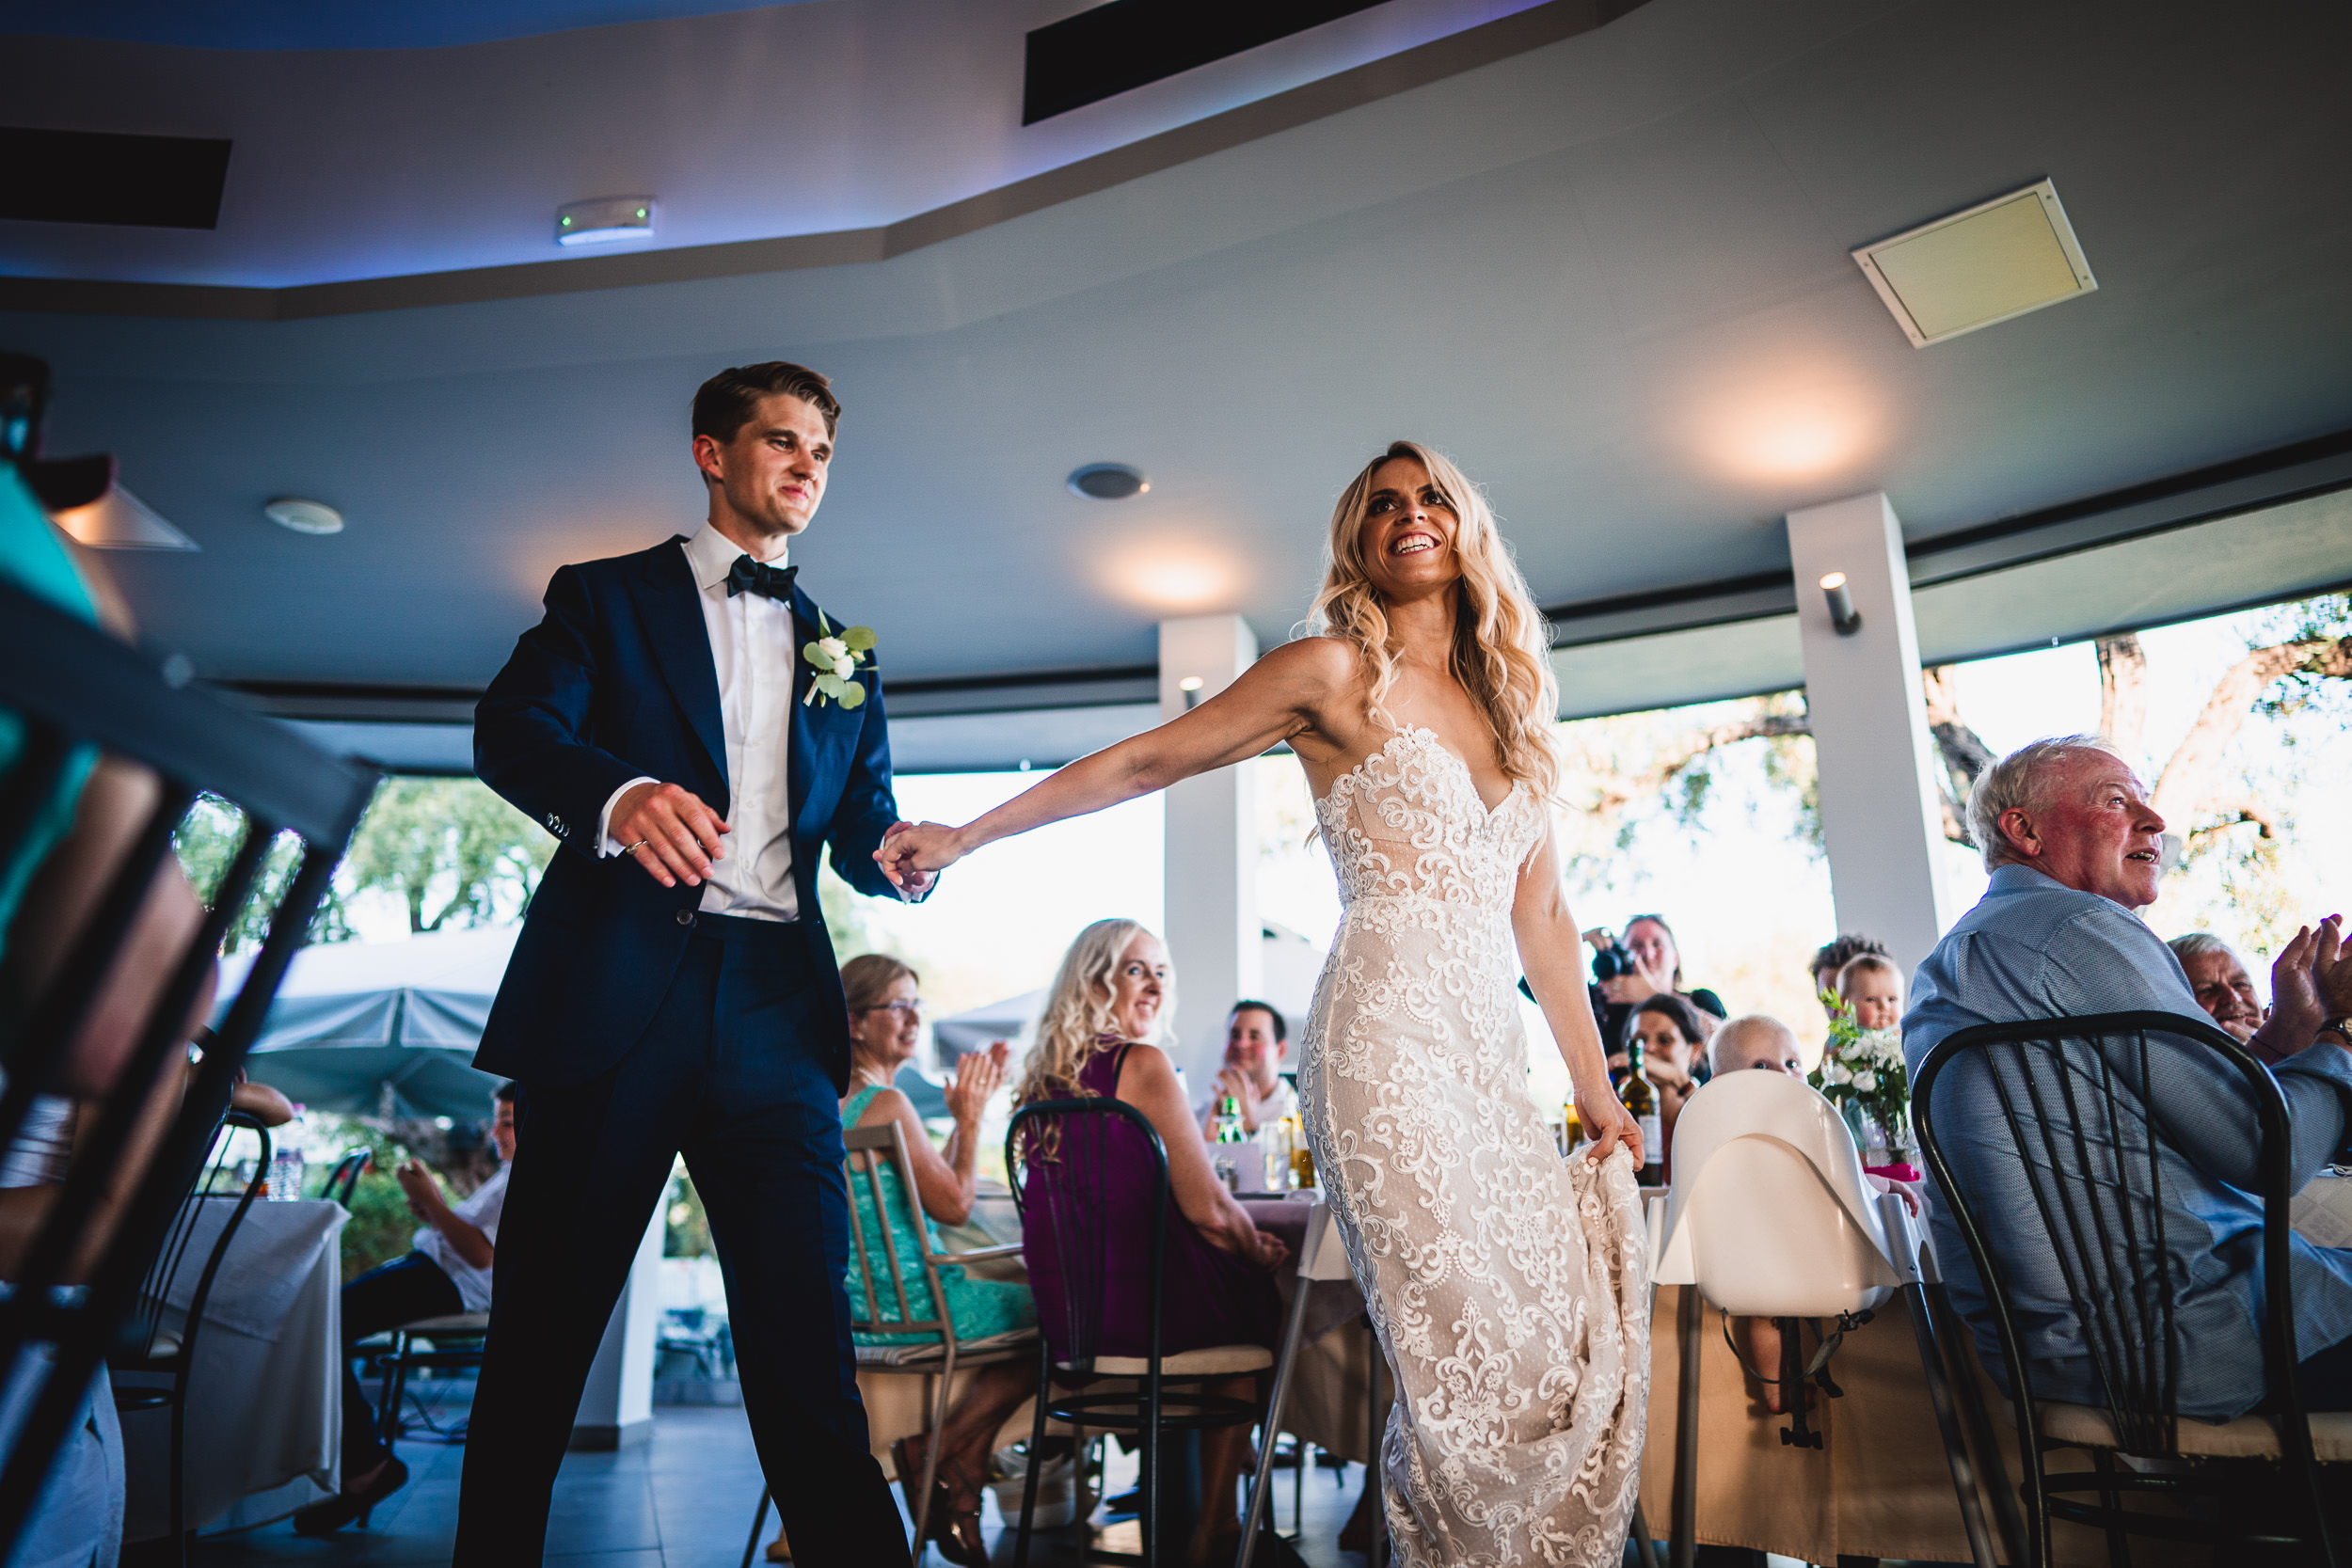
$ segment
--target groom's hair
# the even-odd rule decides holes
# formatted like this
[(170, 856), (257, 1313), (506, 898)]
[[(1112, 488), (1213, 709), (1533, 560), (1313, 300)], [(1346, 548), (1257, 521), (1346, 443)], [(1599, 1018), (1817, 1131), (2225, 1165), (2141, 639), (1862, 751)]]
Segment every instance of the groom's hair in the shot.
[(691, 436), (708, 436), (723, 444), (732, 440), (753, 416), (758, 400), (782, 393), (797, 397), (815, 406), (825, 420), (828, 436), (834, 436), (841, 406), (824, 373), (787, 361), (771, 361), (725, 369), (704, 383), (694, 397), (691, 413)]

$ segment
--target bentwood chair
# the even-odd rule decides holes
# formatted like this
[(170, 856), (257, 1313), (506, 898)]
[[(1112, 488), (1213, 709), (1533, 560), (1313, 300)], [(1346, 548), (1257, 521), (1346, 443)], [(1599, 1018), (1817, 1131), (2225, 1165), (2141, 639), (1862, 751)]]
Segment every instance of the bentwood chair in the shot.
[[(185, 1513), (185, 1420), (198, 1341), (217, 1273), (270, 1173), (272, 1143), (266, 1127), (240, 1112), (223, 1117), (214, 1147), (217, 1154), (179, 1208), (156, 1259), (140, 1287), (137, 1302), (108, 1361), (111, 1372), (135, 1381), (115, 1383), (112, 1396), (119, 1414), (166, 1408), (169, 1411), (167, 1492), (170, 1550), (184, 1563), (187, 1535)], [(260, 1143), (251, 1177), (237, 1184), (228, 1158), (235, 1132), (248, 1131)], [(217, 1227), (192, 1271), (188, 1252), (209, 1224)], [(185, 1308), (175, 1308), (172, 1299), (185, 1292)]]
[[(2020, 1568), (2045, 1568), (2052, 1560), (2052, 1520), (2065, 1519), (2105, 1531), (2112, 1562), (2127, 1564), (2130, 1533), (2213, 1544), (2217, 1561), (2337, 1562), (2319, 1460), (2352, 1461), (2352, 1415), (2307, 1416), (2293, 1373), (2298, 1363), (2290, 1269), (2291, 1148), (2287, 1104), (2272, 1075), (2233, 1038), (2201, 1021), (2155, 1011), (1975, 1026), (1946, 1038), (1921, 1062), (1915, 1085), (1915, 1121), (1928, 1166), (1960, 1229), (1982, 1287), (2010, 1387), (2023, 1475), (2026, 1539), (2011, 1547)], [(2168, 1134), (2166, 1123), (2242, 1128), (2255, 1136), (2265, 1313), (2260, 1331), (2269, 1390), (2264, 1412), (2217, 1425), (2180, 1416), (2180, 1381), (2197, 1348), (2184, 1343), (2175, 1293), (2184, 1282), (2167, 1249), (2167, 1203), (2189, 1161)], [(2029, 1281), (2065, 1297), (2106, 1398), (2100, 1406), (2060, 1402), (2039, 1390), (2019, 1290)], [(2051, 1449), (2087, 1449), (2093, 1469), (2049, 1472)], [(2160, 1513), (2123, 1506), (2131, 1493), (2178, 1504)], [(1985, 1460), (2002, 1486), (1996, 1451)]]
[[(1269, 1369), (1275, 1357), (1263, 1345), (1221, 1345), (1164, 1355), (1161, 1345), (1170, 1191), (1165, 1146), (1146, 1116), (1129, 1104), (1104, 1096), (1037, 1101), (1017, 1110), (1007, 1134), (1006, 1162), (1034, 1273), (1044, 1243), (1061, 1272), (1062, 1310), (1053, 1315), (1040, 1303), (1039, 1387), (1015, 1559), (1016, 1568), (1026, 1568), (1041, 1463), (1037, 1462), (1049, 1419), (1071, 1425), (1081, 1449), (1088, 1431), (1137, 1434), (1140, 1448), (1140, 1555), (1088, 1547), (1087, 1560), (1157, 1563), (1160, 1546), (1162, 1433), (1249, 1425), (1258, 1418), (1257, 1401), (1212, 1393), (1200, 1385)], [(1143, 1356), (1109, 1354), (1103, 1350), (1103, 1307), (1113, 1258), (1138, 1231), (1148, 1238), (1147, 1338)], [(1147, 1151), (1153, 1175), (1146, 1213), (1115, 1212), (1103, 1200), (1104, 1174), (1115, 1150)]]
[[(161, 786), (52, 978), (28, 1003), (5, 1048), (6, 1089), (0, 1092), (0, 1148), (14, 1141), (36, 1097), (56, 1083), (101, 997), (180, 824), (200, 790), (242, 811), (246, 830), (191, 939), (150, 971), (161, 980), (130, 1049), (97, 1095), (112, 1112), (146, 1104), (163, 1074), (184, 1072), (187, 1021), (232, 921), (259, 897), (269, 929), (156, 1150), (138, 1164), (131, 1115), (102, 1115), (81, 1148), (0, 1304), (0, 1373), (23, 1415), (0, 1439), (0, 1561), (12, 1553), (61, 1446), (80, 1418), (92, 1377), (130, 1313), (228, 1109), (236, 1072), (377, 781), (373, 771), (328, 757), (286, 729), (190, 688), (186, 660), (129, 646), (41, 597), (0, 583), (0, 873), (16, 876), (45, 855), (59, 800), (71, 802), (94, 757), (103, 752), (148, 768)], [(0, 355), (0, 462), (52, 508), (95, 499), (107, 486), (107, 459), (44, 462), (37, 450), (47, 388), (46, 365), (24, 355)], [(129, 1195), (87, 1270), (73, 1277), (105, 1194)]]
[[(860, 1373), (915, 1375), (925, 1378), (927, 1436), (935, 1438), (945, 1424), (958, 1370), (1027, 1357), (1039, 1336), (1028, 1327), (972, 1340), (960, 1338), (947, 1308), (940, 1271), (946, 1267), (1015, 1258), (1024, 1252), (1019, 1243), (952, 1253), (933, 1250), (933, 1233), (923, 1213), (902, 1128), (896, 1120), (882, 1126), (845, 1128), (846, 1175), (853, 1191), (863, 1185), (882, 1231), (869, 1234), (860, 1204), (850, 1203), (852, 1248), (863, 1284), (850, 1297), (852, 1333), (871, 1338), (889, 1336), (889, 1342), (859, 1343), (855, 1354)], [(926, 1548), (930, 1509), (937, 1470), (937, 1443), (928, 1442), (921, 1478), (900, 1476), (914, 1524), (914, 1554), (919, 1559)], [(922, 1318), (914, 1311), (910, 1275), (891, 1239), (895, 1222), (916, 1239), (916, 1265), (937, 1317)], [(771, 1494), (764, 1489), (742, 1561), (749, 1568), (758, 1543)], [(894, 1207), (883, 1169), (895, 1172), (898, 1203)]]
[[(1667, 1196), (1649, 1200), (1652, 1286), (1681, 1285), (1681, 1355), (1671, 1533), (1674, 1568), (1691, 1568), (1695, 1554), (1697, 1444), (1703, 1300), (1723, 1314), (1769, 1318), (1781, 1329), (1780, 1366), (1754, 1370), (1760, 1380), (1779, 1384), (1789, 1423), (1780, 1436), (1786, 1446), (1820, 1449), (1822, 1435), (1811, 1429), (1804, 1386), (1809, 1377), (1825, 1381), (1828, 1359), (1846, 1329), (1866, 1323), (1899, 1291), (1905, 1298), (1961, 1513), (1978, 1568), (1994, 1568), (1995, 1556), (1957, 1411), (1937, 1308), (1931, 1255), (1900, 1196), (1869, 1188), (1851, 1133), (1836, 1107), (1819, 1090), (1779, 1072), (1740, 1071), (1716, 1077), (1690, 1098), (1676, 1129), (1674, 1182)], [(1813, 1356), (1804, 1354), (1799, 1324), (1810, 1322), (1817, 1340)]]

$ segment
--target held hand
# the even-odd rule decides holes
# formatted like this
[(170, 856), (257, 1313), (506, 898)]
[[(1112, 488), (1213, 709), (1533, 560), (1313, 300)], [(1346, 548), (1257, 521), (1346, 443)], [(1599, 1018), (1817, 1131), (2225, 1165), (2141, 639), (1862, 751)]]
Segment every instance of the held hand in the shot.
[(1604, 1160), (1620, 1145), (1629, 1150), (1637, 1172), (1646, 1162), (1640, 1125), (1614, 1094), (1604, 1089), (1597, 1093), (1580, 1089), (1576, 1096), (1579, 1117), (1587, 1137), (1593, 1140), (1585, 1158), (1597, 1164)]
[(915, 896), (928, 890), (936, 879), (936, 874), (961, 858), (963, 852), (955, 843), (956, 831), (937, 823), (895, 823), (873, 856), (887, 879), (905, 895)]
[(695, 795), (673, 784), (644, 784), (628, 790), (614, 806), (608, 831), (624, 847), (624, 852), (664, 887), (674, 887), (680, 879), (692, 888), (709, 876), (710, 863), (723, 857), (723, 836), (732, 830)]

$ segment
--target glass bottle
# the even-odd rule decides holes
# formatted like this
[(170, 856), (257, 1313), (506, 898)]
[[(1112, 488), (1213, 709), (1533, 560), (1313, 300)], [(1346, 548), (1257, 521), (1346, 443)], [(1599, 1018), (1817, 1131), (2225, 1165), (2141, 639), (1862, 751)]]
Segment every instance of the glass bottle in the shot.
[(1295, 1114), (1289, 1118), (1293, 1135), (1292, 1149), (1292, 1176), (1294, 1187), (1299, 1190), (1311, 1190), (1316, 1185), (1316, 1171), (1311, 1148), (1303, 1133), (1303, 1125)]
[(1582, 1139), (1581, 1117), (1572, 1096), (1564, 1102), (1560, 1139), (1560, 1150), (1564, 1157), (1572, 1154)]
[(1645, 1073), (1645, 1048), (1637, 1037), (1628, 1044), (1628, 1069), (1620, 1093), (1621, 1100), (1639, 1125), (1645, 1152), (1639, 1184), (1649, 1188), (1664, 1185), (1662, 1126), (1657, 1095)]

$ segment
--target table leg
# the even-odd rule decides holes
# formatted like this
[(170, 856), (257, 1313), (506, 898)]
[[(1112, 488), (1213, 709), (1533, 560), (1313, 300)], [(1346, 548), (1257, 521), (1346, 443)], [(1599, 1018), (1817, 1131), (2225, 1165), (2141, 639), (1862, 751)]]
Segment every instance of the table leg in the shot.
[(1695, 1504), (1704, 1305), (1695, 1284), (1680, 1285), (1679, 1315), (1680, 1354), (1676, 1457), (1671, 1526), (1672, 1568), (1692, 1568), (1695, 1560)]

